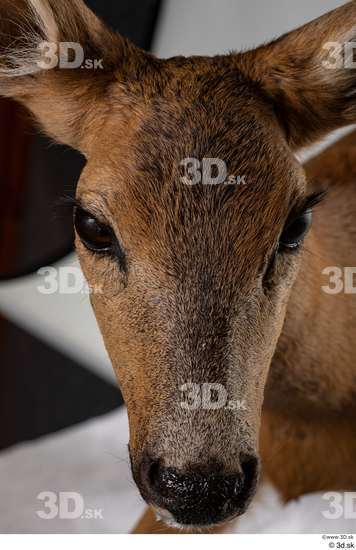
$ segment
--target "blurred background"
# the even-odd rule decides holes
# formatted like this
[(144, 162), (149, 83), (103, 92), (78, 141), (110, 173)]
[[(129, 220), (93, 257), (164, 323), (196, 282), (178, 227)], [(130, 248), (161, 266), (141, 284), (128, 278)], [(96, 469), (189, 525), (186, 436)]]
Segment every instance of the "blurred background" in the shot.
[[(77, 181), (84, 162), (79, 154), (69, 149), (51, 144), (38, 134), (21, 108), (10, 101), (0, 100), (0, 185), (2, 192), (0, 210), (0, 486), (11, 502), (0, 503), (0, 532), (92, 532), (96, 531), (125, 532), (129, 530), (143, 506), (130, 479), (126, 454), (127, 426), (121, 398), (90, 305), (83, 280), (78, 286), (76, 257), (73, 251), (73, 235), (71, 211), (61, 205), (61, 197), (74, 195)], [(88, 5), (110, 25), (141, 47), (162, 56), (222, 53), (256, 46), (343, 4), (342, 0), (189, 0), (86, 0)], [(106, 502), (107, 512), (104, 522), (61, 523), (41, 522), (36, 514), (38, 493), (45, 490), (86, 492), (86, 502), (101, 492), (100, 503)], [(48, 273), (37, 270), (55, 265), (58, 275), (64, 267), (61, 289), (48, 291)], [(106, 462), (102, 462), (103, 446), (107, 449)], [(83, 478), (80, 485), (73, 482), (79, 477)]]

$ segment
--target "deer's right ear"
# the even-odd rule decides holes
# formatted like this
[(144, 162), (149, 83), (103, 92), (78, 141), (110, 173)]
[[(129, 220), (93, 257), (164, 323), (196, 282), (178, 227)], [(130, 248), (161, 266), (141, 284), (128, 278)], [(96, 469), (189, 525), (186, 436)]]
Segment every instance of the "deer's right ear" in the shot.
[(240, 66), (252, 81), (257, 82), (268, 100), (272, 104), (282, 126), (285, 130), (287, 139), (292, 148), (296, 148), (306, 145), (320, 138), (325, 134), (337, 128), (356, 122), (356, 62), (352, 53), (356, 54), (356, 1), (354, 0), (285, 35), (271, 43), (251, 51), (236, 56)]
[[(0, 0), (0, 96), (12, 98), (24, 104), (35, 116), (47, 134), (55, 140), (69, 145), (85, 153), (85, 136), (90, 125), (95, 123), (101, 109), (105, 108), (104, 96), (109, 84), (119, 78), (124, 66), (128, 65), (132, 74), (146, 54), (106, 27), (87, 7), (82, 0)], [(72, 69), (66, 66), (67, 61), (72, 64)], [(84, 61), (80, 57), (83, 53)], [(79, 60), (79, 67), (75, 64)]]

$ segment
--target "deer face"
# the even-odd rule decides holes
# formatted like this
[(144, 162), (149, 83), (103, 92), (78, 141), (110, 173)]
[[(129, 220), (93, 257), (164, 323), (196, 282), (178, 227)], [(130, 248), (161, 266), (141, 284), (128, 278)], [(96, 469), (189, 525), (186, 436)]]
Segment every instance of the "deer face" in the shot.
[[(300, 243), (308, 226), (306, 186), (303, 173), (283, 141), (283, 136), (269, 108), (254, 89), (229, 67), (222, 71), (221, 60), (203, 60), (195, 61), (168, 61), (162, 65), (159, 77), (179, 66), (175, 83), (160, 94), (155, 90), (153, 96), (132, 106), (135, 117), (124, 122), (115, 115), (115, 105), (101, 132), (102, 144), (89, 161), (78, 188), (78, 205), (76, 211), (77, 247), (87, 279), (99, 292), (93, 294), (92, 303), (128, 408), (131, 435), (130, 450), (134, 477), (147, 501), (170, 513), (170, 518), (182, 524), (210, 524), (242, 512), (253, 493), (258, 475), (257, 441), (264, 386), (269, 366), (283, 322), (285, 306), (297, 269)], [(181, 163), (184, 158), (216, 158), (223, 160), (229, 175), (235, 176), (234, 183), (193, 183), (182, 176)], [(197, 498), (204, 503), (196, 509)]]
[[(42, 72), (33, 66), (13, 67), (17, 55), (6, 62), (0, 80), (0, 93), (22, 101), (36, 114), (50, 135), (83, 151), (88, 163), (79, 182), (75, 212), (77, 247), (84, 273), (93, 289), (92, 303), (128, 409), (130, 428), (130, 452), (133, 474), (142, 495), (169, 522), (185, 526), (215, 524), (242, 513), (253, 495), (258, 477), (258, 437), (263, 394), (268, 370), (283, 324), (288, 297), (297, 273), (303, 241), (310, 224), (315, 195), (311, 195), (302, 169), (294, 158), (293, 149), (354, 118), (351, 102), (352, 75), (339, 68), (329, 75), (334, 87), (325, 93), (320, 40), (315, 39), (316, 30), (331, 41), (342, 28), (347, 36), (349, 22), (356, 9), (352, 3), (272, 44), (248, 54), (202, 58), (158, 60), (133, 48), (126, 41), (106, 30), (81, 2), (31, 1), (35, 31), (56, 41), (81, 41), (107, 65), (103, 74), (54, 70)], [(11, 9), (9, 2), (2, 0), (1, 6)], [(76, 21), (70, 29), (63, 22)], [(312, 76), (308, 64), (317, 71)], [(221, 179), (222, 165), (227, 170)]]

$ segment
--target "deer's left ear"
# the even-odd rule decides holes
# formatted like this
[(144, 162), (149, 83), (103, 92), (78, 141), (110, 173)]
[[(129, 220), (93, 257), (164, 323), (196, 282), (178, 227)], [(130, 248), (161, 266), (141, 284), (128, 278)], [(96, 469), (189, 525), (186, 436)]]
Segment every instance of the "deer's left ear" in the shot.
[[(269, 44), (237, 56), (239, 65), (249, 78), (258, 83), (266, 96), (273, 104), (276, 113), (286, 133), (289, 144), (294, 148), (306, 145), (320, 138), (329, 131), (356, 122), (356, 1), (352, 1), (298, 29), (287, 34)], [(352, 59), (355, 51), (355, 60)]]
[[(34, 114), (46, 133), (57, 141), (67, 144), (86, 153), (85, 136), (94, 132), (87, 132), (88, 128), (98, 120), (101, 112), (107, 110), (105, 103), (105, 93), (112, 81), (119, 80), (126, 73), (133, 74), (146, 54), (106, 27), (87, 7), (82, 0), (0, 0), (0, 96), (10, 97), (22, 103)], [(65, 65), (70, 62), (72, 69)]]

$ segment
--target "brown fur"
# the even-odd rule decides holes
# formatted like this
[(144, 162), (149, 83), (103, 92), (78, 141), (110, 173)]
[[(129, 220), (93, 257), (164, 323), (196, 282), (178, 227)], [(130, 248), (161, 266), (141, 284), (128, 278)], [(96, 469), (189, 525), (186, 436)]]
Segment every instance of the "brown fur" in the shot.
[[(244, 457), (257, 454), (259, 443), (264, 470), (287, 499), (312, 490), (355, 487), (353, 416), (355, 408), (355, 343), (351, 327), (355, 320), (350, 295), (329, 296), (321, 292), (322, 268), (329, 265), (356, 265), (352, 255), (355, 212), (355, 187), (350, 174), (355, 137), (349, 137), (304, 170), (294, 158), (294, 149), (356, 119), (354, 97), (356, 78), (352, 70), (322, 68), (324, 41), (350, 40), (356, 9), (355, 1), (270, 44), (251, 52), (206, 58), (200, 57), (159, 60), (139, 50), (106, 29), (79, 1), (32, 0), (51, 9), (58, 28), (32, 17), (32, 31), (27, 35), (25, 50), (35, 51), (39, 36), (82, 42), (88, 57), (104, 58), (105, 71), (35, 71), (31, 75), (11, 76), (6, 38), (20, 32), (24, 13), (29, 17), (25, 1), (0, 0), (1, 33), (0, 50), (0, 94), (20, 100), (32, 111), (50, 135), (81, 150), (89, 160), (78, 185), (78, 198), (97, 218), (112, 226), (127, 255), (124, 267), (109, 258), (93, 255), (76, 239), (82, 267), (90, 283), (104, 291), (92, 296), (92, 303), (128, 408), (130, 427), (130, 450), (133, 473), (144, 497), (149, 500), (142, 474), (142, 464), (148, 455), (181, 471), (194, 471), (197, 466), (232, 473), (240, 472)], [(280, 235), (291, 211), (297, 211), (315, 184), (316, 177), (331, 188), (327, 202), (316, 212), (314, 226), (301, 253), (274, 255)], [(179, 162), (187, 157), (224, 159), (230, 174), (246, 177), (246, 186), (186, 186), (180, 181)], [(182, 410), (179, 387), (186, 382), (224, 384), (230, 400), (245, 400), (248, 406), (241, 410)], [(327, 467), (322, 459), (330, 455)]]
[(354, 132), (308, 163), (306, 170), (310, 180), (317, 179), (329, 187), (328, 199), (315, 213), (313, 228), (307, 240), (299, 275), (290, 297), (284, 326), (271, 367), (266, 391), (261, 440), (261, 452), (265, 459), (265, 471), (288, 500), (311, 491), (346, 489), (354, 489), (356, 485), (355, 461), (356, 453), (356, 429), (354, 421), (356, 410), (355, 340), (351, 334), (356, 322), (356, 314), (353, 295), (342, 294), (328, 295), (320, 289), (328, 280), (322, 273), (324, 266), (355, 266), (356, 254), (352, 245), (356, 232), (355, 224), (356, 214), (355, 182), (356, 170), (356, 133)]

